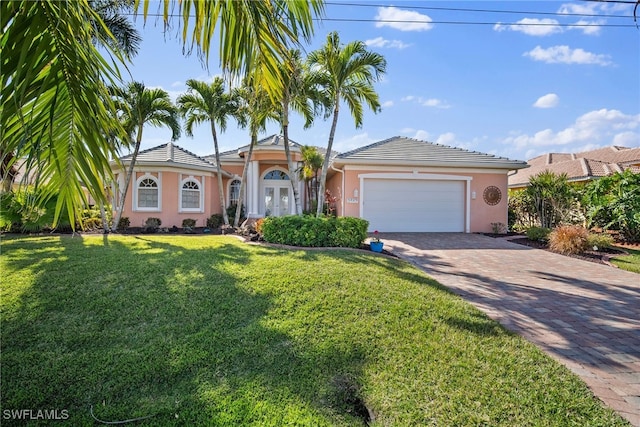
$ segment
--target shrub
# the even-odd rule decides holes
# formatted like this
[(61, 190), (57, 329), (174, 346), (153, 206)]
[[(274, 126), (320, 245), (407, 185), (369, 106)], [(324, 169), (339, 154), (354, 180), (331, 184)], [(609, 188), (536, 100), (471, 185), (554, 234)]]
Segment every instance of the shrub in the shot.
[(153, 217), (149, 217), (145, 222), (145, 231), (148, 232), (156, 232), (159, 228), (161, 225), (161, 221), (159, 218)]
[(130, 221), (129, 217), (123, 216), (119, 220), (117, 228), (119, 230), (126, 230), (129, 226), (130, 228)]
[(583, 227), (570, 225), (556, 227), (549, 235), (549, 250), (563, 254), (576, 254), (584, 252), (588, 247), (588, 240), (589, 232)]
[[(236, 202), (227, 207), (226, 212), (227, 210), (227, 215), (231, 224), (233, 224), (235, 217), (237, 206)], [(246, 218), (245, 213), (245, 209), (244, 205), (241, 205), (240, 218), (240, 223), (244, 221)]]
[(262, 234), (262, 227), (264, 222), (264, 218), (260, 218), (258, 219), (257, 219), (254, 225), (255, 229), (257, 233)]
[[(98, 230), (103, 228), (102, 217), (99, 208), (93, 208), (91, 209), (86, 209), (82, 211), (80, 218), (82, 230), (89, 231), (94, 230)], [(110, 209), (105, 208), (105, 214), (108, 226), (111, 221), (111, 216)]]
[(214, 229), (220, 227), (223, 223), (223, 215), (221, 214), (212, 214), (207, 220), (205, 225), (209, 228)]
[(598, 248), (596, 250), (604, 249), (612, 247), (614, 243), (614, 239), (611, 235), (607, 234), (589, 234), (587, 237), (587, 248)]
[(187, 218), (182, 221), (182, 228), (194, 228), (196, 225), (196, 220), (191, 218)]
[(526, 232), (526, 236), (531, 240), (543, 242), (549, 241), (548, 240), (551, 229), (543, 227), (534, 227), (527, 228)]
[(261, 225), (264, 241), (295, 246), (316, 247), (351, 247), (356, 248), (360, 246), (367, 236), (368, 221), (359, 218), (341, 217), (340, 218), (290, 215), (281, 217), (266, 217)]
[(582, 202), (586, 209), (586, 216), (589, 226), (599, 226), (606, 230), (620, 231), (621, 238), (629, 242), (640, 242), (640, 175), (628, 169), (623, 172), (601, 178), (588, 184), (583, 194)]
[[(43, 189), (37, 190), (29, 186), (28, 188), (14, 192), (10, 192), (3, 195), (1, 200), (2, 206), (0, 218), (0, 224), (3, 230), (19, 231), (24, 233), (39, 232), (46, 230), (69, 231), (72, 229), (69, 219), (62, 212), (59, 218), (57, 226), (54, 229), (53, 225), (58, 195), (57, 193), (47, 193), (48, 189)], [(40, 203), (44, 199), (44, 204)]]
[(566, 174), (557, 175), (549, 171), (544, 171), (530, 178), (529, 185), (525, 190), (531, 199), (537, 216), (538, 224), (543, 227), (554, 227), (564, 221), (567, 221), (572, 215), (572, 210), (576, 210), (576, 195), (574, 190), (568, 182)]
[(507, 232), (507, 230), (505, 224), (500, 222), (493, 222), (495, 223), (491, 223), (492, 231), (493, 234), (503, 234)]

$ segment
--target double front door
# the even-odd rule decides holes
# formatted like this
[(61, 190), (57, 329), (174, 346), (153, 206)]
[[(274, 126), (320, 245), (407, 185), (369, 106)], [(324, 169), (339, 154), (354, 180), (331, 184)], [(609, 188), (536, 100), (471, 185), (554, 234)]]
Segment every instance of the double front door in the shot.
[(287, 180), (286, 186), (282, 185), (274, 186), (265, 185), (264, 192), (265, 216), (282, 216), (290, 213), (290, 184)]

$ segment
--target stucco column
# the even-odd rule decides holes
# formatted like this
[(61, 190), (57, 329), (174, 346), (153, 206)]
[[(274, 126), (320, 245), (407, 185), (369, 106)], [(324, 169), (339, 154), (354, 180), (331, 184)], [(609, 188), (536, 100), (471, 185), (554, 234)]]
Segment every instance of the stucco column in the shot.
[(259, 208), (259, 161), (251, 161), (249, 167), (247, 178), (247, 190), (248, 212), (248, 217), (257, 217)]

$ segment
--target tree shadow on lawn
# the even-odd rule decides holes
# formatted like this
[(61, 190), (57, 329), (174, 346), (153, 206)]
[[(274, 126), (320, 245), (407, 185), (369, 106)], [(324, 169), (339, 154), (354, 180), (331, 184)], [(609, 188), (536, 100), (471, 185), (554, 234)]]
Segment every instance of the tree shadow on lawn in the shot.
[[(328, 257), (337, 259), (344, 263), (352, 265), (353, 269), (362, 270), (363, 266), (375, 266), (385, 270), (386, 274), (380, 279), (374, 280), (384, 280), (388, 278), (393, 278), (414, 283), (419, 286), (424, 286), (447, 295), (451, 295), (461, 301), (460, 296), (424, 273), (414, 264), (402, 259), (374, 254), (361, 250), (338, 248), (309, 250), (308, 248), (293, 249), (271, 248), (265, 247), (266, 250), (279, 251), (286, 251), (301, 260), (307, 262), (323, 262)], [(441, 310), (439, 320), (446, 322), (449, 326), (481, 336), (500, 336), (511, 332), (473, 306), (466, 310)], [(446, 262), (440, 262), (439, 266), (443, 266)], [(373, 279), (365, 279), (369, 282), (373, 282)]]
[[(15, 245), (35, 252), (34, 259), (28, 261), (12, 255), (14, 248), (8, 247), (3, 255), (19, 269), (37, 267), (39, 273), (31, 287), (23, 292), (12, 306), (3, 309), (2, 340), (2, 409), (67, 409), (70, 424), (91, 424), (90, 405), (99, 419), (117, 420), (154, 415), (145, 425), (201, 425), (298, 422), (314, 424), (354, 423), (353, 411), (333, 398), (341, 391), (332, 388), (336, 378), (361, 378), (364, 355), (370, 352), (350, 342), (324, 342), (321, 349), (264, 324), (275, 303), (272, 296), (247, 287), (233, 270), (239, 265), (247, 265), (254, 254), (238, 245), (223, 243), (212, 248), (189, 249), (172, 243), (170, 239), (135, 238), (124, 243), (119, 239), (101, 239), (102, 245), (91, 244), (90, 239), (59, 237), (60, 251), (49, 251), (50, 243), (27, 240)], [(37, 260), (39, 251), (47, 256), (46, 262)]]

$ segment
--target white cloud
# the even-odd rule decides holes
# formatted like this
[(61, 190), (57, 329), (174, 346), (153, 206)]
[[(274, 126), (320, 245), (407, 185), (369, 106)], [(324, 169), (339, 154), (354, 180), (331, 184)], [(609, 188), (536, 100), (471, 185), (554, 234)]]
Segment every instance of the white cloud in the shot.
[(584, 19), (581, 19), (574, 24), (575, 26), (568, 27), (569, 29), (574, 30), (578, 30), (582, 31), (586, 35), (598, 35), (602, 29), (601, 25), (607, 22), (601, 19), (589, 21)]
[(181, 81), (176, 81), (171, 84), (171, 87), (175, 88), (176, 87), (184, 87), (185, 85), (185, 83)]
[(548, 18), (541, 19), (533, 18), (524, 18), (516, 22), (518, 24), (506, 25), (499, 23), (493, 26), (495, 31), (503, 31), (507, 30), (521, 32), (528, 35), (535, 36), (547, 36), (556, 33), (560, 33), (564, 30), (558, 25), (559, 23), (557, 20)]
[(553, 108), (557, 106), (559, 102), (559, 96), (554, 93), (550, 93), (538, 98), (538, 99), (533, 105), (534, 107), (539, 108)]
[(388, 40), (381, 37), (376, 37), (378, 38), (366, 40), (365, 43), (366, 45), (371, 47), (386, 48), (404, 49), (410, 46), (410, 44), (407, 44), (399, 40)]
[(612, 65), (609, 55), (591, 53), (579, 48), (573, 49), (565, 45), (559, 45), (544, 49), (543, 47), (537, 46), (529, 52), (525, 52), (522, 56), (527, 56), (536, 61), (542, 61), (548, 63), (583, 64), (594, 64), (604, 66)]
[(388, 108), (393, 106), (394, 104), (395, 103), (391, 100), (390, 100), (382, 103), (381, 106), (383, 108)]
[(583, 3), (569, 3), (561, 5), (557, 12), (557, 13), (562, 14), (571, 14), (592, 15), (597, 14), (597, 9), (599, 5), (595, 2), (589, 3), (585, 2)]
[(438, 99), (434, 98), (426, 99), (422, 97), (410, 95), (402, 98), (401, 97), (401, 101), (408, 102), (415, 102), (423, 106), (428, 107), (443, 109), (448, 109), (452, 106), (445, 101)]
[(390, 27), (402, 31), (427, 31), (433, 28), (432, 19), (427, 15), (412, 11), (399, 9), (395, 7), (378, 7), (378, 13), (375, 18), (378, 22), (375, 23), (376, 27)]
[(430, 141), (431, 139), (430, 133), (424, 130), (417, 130), (412, 138), (424, 141)]
[(342, 139), (336, 140), (336, 141), (333, 147), (333, 150), (343, 153), (348, 151), (368, 145), (378, 141), (379, 140), (369, 137), (368, 132), (365, 132), (360, 134), (354, 135), (349, 138)]
[(618, 145), (635, 146), (640, 145), (640, 114), (634, 115), (625, 114), (617, 110), (600, 109), (589, 112), (577, 118), (575, 122), (570, 126), (557, 132), (551, 129), (546, 129), (539, 131), (532, 135), (521, 134), (508, 137), (503, 140), (504, 144), (510, 145), (519, 150), (524, 149), (532, 150), (536, 147), (545, 147), (545, 151), (558, 151), (559, 147), (572, 146), (564, 150), (577, 151), (573, 146), (591, 144), (598, 146), (604, 146), (621, 143)]
[(431, 107), (443, 109), (448, 109), (452, 107), (445, 101), (437, 99), (431, 98), (433, 99), (421, 100), (420, 101), (421, 105), (428, 107)]

